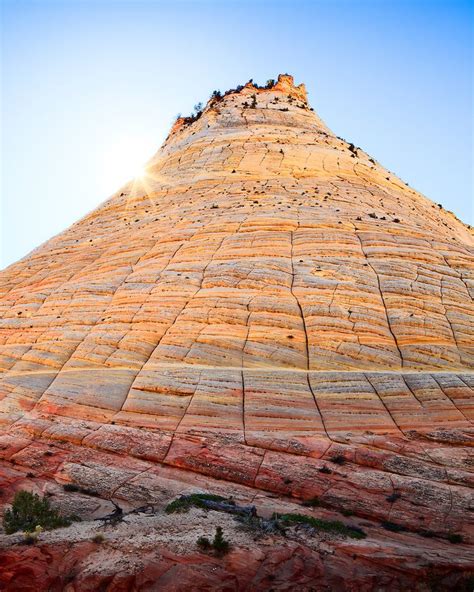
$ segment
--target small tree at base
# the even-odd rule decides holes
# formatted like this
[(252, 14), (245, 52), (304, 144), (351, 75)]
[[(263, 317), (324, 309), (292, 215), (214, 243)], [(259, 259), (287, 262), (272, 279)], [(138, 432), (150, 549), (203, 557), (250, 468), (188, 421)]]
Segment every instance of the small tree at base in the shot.
[(45, 529), (54, 529), (70, 525), (74, 518), (61, 516), (58, 510), (51, 507), (49, 500), (45, 497), (41, 498), (36, 494), (24, 490), (16, 492), (11, 509), (6, 510), (3, 520), (3, 524), (6, 534), (11, 534), (20, 531), (33, 532), (39, 526)]
[(218, 526), (217, 525), (215, 534), (212, 545), (217, 555), (223, 555), (227, 553), (230, 549), (230, 545), (228, 541), (224, 539), (222, 527)]

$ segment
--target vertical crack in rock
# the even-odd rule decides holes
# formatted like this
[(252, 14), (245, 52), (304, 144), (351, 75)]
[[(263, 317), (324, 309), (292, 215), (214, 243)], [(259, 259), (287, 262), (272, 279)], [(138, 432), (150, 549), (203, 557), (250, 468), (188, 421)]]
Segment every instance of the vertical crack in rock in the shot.
[(466, 416), (466, 415), (463, 411), (449, 395), (445, 393), (445, 391), (434, 373), (431, 376), (434, 381), (435, 381), (442, 392), (449, 398), (452, 403), (465, 419), (470, 423), (474, 423), (470, 418)]
[(324, 417), (321, 409), (319, 405), (311, 383), (310, 371), (307, 371), (306, 374), (307, 383), (313, 399), (317, 410), (319, 415), (320, 416), (322, 425), (326, 436), (329, 440), (334, 441), (332, 437), (330, 435), (327, 429)]
[(244, 444), (247, 445), (246, 430), (246, 409), (245, 405), (246, 401), (245, 380), (244, 371), (242, 368), (241, 372), (242, 392), (242, 414), (243, 432), (243, 436)]
[(369, 375), (367, 373), (363, 373), (365, 378), (370, 385), (374, 393), (380, 401), (385, 410), (394, 426), (396, 431), (400, 433), (403, 437), (404, 436), (403, 432), (396, 422), (389, 409), (384, 401), (382, 396), (378, 392), (376, 388), (371, 380)]
[(355, 234), (359, 241), (362, 252), (369, 266), (374, 274), (377, 281), (378, 288), (382, 304), (384, 308), (387, 322), (387, 326), (392, 336), (395, 345), (397, 349), (399, 354), (401, 367), (403, 368), (404, 362), (401, 350), (394, 332), (393, 332), (390, 321), (388, 310), (385, 301), (383, 293), (381, 288), (379, 275), (370, 261), (364, 249), (362, 240), (360, 236), (356, 230)]
[(291, 237), (291, 249), (290, 256), (292, 272), (291, 288), (291, 292), (295, 300), (300, 312), (302, 324), (305, 336), (306, 370), (310, 370), (309, 344), (306, 323), (302, 307), (300, 302), (294, 291), (295, 272), (294, 267), (293, 249), (294, 247), (294, 231), (291, 231), (290, 235)]

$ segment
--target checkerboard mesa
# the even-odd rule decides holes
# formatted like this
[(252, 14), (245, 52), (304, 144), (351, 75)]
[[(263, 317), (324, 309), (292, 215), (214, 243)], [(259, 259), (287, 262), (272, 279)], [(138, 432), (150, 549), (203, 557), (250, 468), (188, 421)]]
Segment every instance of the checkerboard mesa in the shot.
[[(163, 145), (147, 164), (145, 177), (132, 180), (91, 213), (0, 274), (0, 448), (3, 503), (8, 505), (18, 488), (49, 494), (68, 516), (78, 509), (85, 515), (78, 531), (77, 564), (109, 547), (109, 532), (99, 546), (86, 523), (105, 515), (108, 528), (126, 529), (130, 509), (146, 508), (152, 520), (205, 520), (198, 511), (216, 511), (255, 507), (245, 526), (257, 537), (281, 537), (269, 544), (256, 542), (255, 563), (229, 561), (242, 553), (233, 521), (221, 526), (231, 544), (218, 573), (260, 590), (288, 581), (301, 588), (312, 584), (296, 565), (311, 565), (313, 580), (343, 591), (348, 573), (352, 585), (376, 590), (372, 566), (396, 589), (414, 589), (429, 576), (440, 589), (457, 588), (472, 562), (469, 516), (472, 488), (474, 325), (474, 243), (472, 229), (413, 189), (359, 147), (335, 135), (309, 106), (304, 85), (296, 85), (289, 74), (260, 86), (251, 81), (227, 92), (216, 91), (188, 117), (179, 117)], [(208, 564), (204, 576), (197, 566), (216, 557), (198, 552), (195, 540), (215, 532), (189, 523), (188, 543), (180, 553), (196, 552), (196, 559), (162, 558), (168, 542), (145, 555), (150, 574), (173, 564), (196, 586), (217, 585)], [(38, 539), (56, 559), (42, 571), (32, 548), (19, 553), (40, 573), (52, 574), (62, 558), (61, 545), (42, 532)], [(298, 544), (283, 540), (273, 515), (298, 538)], [(114, 542), (132, 564), (143, 552), (129, 542), (131, 552)], [(279, 564), (273, 584), (265, 580), (266, 566)], [(97, 587), (102, 586), (103, 563), (97, 560)], [(319, 544), (330, 550), (322, 565), (317, 549)], [(185, 505), (188, 512), (164, 512)], [(437, 569), (426, 567), (436, 555)], [(14, 552), (3, 560), (19, 561)]]

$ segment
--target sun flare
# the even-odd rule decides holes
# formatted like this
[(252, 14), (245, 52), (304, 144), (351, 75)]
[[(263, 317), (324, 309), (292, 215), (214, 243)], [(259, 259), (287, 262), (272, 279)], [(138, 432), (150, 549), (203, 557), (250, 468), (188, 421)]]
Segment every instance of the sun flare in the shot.
[(104, 155), (102, 169), (102, 176), (104, 187), (106, 187), (108, 193), (112, 193), (129, 181), (142, 181), (146, 180), (147, 174), (145, 164), (152, 154), (152, 150), (149, 139), (136, 136), (129, 136), (113, 144)]

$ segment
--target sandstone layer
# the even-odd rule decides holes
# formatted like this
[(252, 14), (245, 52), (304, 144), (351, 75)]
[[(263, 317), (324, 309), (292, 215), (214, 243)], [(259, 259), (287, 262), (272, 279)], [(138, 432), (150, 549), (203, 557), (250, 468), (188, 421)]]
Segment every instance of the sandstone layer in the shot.
[[(463, 585), (474, 568), (472, 554), (474, 374), (474, 241), (472, 231), (444, 209), (417, 193), (360, 149), (333, 134), (310, 108), (303, 85), (295, 86), (291, 77), (283, 74), (269, 89), (248, 85), (211, 99), (198, 117), (178, 119), (161, 149), (148, 163), (146, 176), (129, 183), (93, 212), (0, 274), (0, 437), (3, 502), (21, 487), (49, 492), (60, 503), (63, 483), (72, 483), (129, 508), (151, 502), (158, 510), (175, 495), (184, 491), (219, 491), (255, 505), (264, 512), (316, 498), (324, 505), (310, 512), (351, 513), (351, 523), (363, 525), (369, 536), (363, 541), (324, 540), (324, 549), (305, 540), (260, 547), (254, 576), (245, 579), (244, 540), (218, 568), (222, 578), (192, 575), (203, 560), (182, 550), (173, 558), (146, 552), (151, 580), (174, 565), (188, 586), (174, 587), (163, 579), (157, 588), (136, 577), (137, 567), (107, 575), (109, 590), (186, 590), (197, 576), (196, 589), (428, 590), (435, 567), (438, 590)], [(19, 558), (43, 574), (38, 548), (12, 548), (0, 553), (10, 570), (1, 582), (7, 590), (16, 590), (14, 562)], [(88, 590), (104, 583), (98, 575), (91, 585), (76, 567), (70, 590)], [(309, 569), (275, 569), (277, 581), (260, 579), (269, 565), (312, 564)], [(51, 588), (61, 556), (53, 557), (47, 533), (41, 547), (51, 560), (51, 579), (42, 582)], [(73, 565), (95, 553), (78, 534)], [(464, 541), (455, 548), (447, 539), (458, 534)]]

